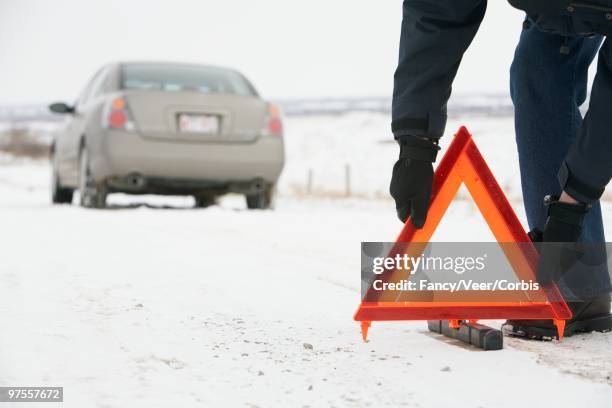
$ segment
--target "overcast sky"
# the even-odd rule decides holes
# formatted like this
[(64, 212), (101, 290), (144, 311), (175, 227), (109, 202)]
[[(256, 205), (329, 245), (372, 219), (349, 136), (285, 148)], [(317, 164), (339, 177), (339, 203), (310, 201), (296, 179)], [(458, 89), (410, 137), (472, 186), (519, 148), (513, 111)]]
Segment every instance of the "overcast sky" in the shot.
[[(98, 67), (107, 62), (118, 60), (169, 60), (217, 64), (237, 68), (249, 77), (265, 98), (373, 96), (390, 96), (392, 89), (392, 77), (396, 62), (401, 18), (401, 0), (170, 0), (0, 0), (0, 104), (33, 103), (74, 99), (79, 90)], [(508, 70), (523, 18), (520, 12), (511, 8), (504, 0), (489, 1), (489, 8), (483, 26), (465, 59), (455, 85), (455, 90), (460, 93), (507, 92)]]

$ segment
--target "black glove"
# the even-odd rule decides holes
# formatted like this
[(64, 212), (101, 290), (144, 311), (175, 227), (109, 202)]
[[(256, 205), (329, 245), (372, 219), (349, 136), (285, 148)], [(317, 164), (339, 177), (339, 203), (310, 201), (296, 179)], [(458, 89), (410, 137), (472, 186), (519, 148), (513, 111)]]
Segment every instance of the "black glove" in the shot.
[(426, 220), (430, 199), (434, 173), (432, 164), (436, 159), (437, 153), (440, 149), (436, 142), (426, 138), (408, 136), (399, 141), (400, 147), (400, 153), (398, 161), (394, 165), (390, 188), (390, 193), (395, 200), (398, 218), (404, 223), (410, 217), (415, 227), (422, 228)]
[(583, 255), (583, 250), (580, 245), (576, 244), (580, 237), (584, 218), (591, 206), (585, 204), (574, 204), (559, 202), (557, 197), (548, 195), (545, 199), (545, 204), (548, 208), (548, 217), (541, 237), (542, 241), (540, 259), (538, 267), (538, 282), (543, 285), (548, 285), (552, 282), (557, 282)]

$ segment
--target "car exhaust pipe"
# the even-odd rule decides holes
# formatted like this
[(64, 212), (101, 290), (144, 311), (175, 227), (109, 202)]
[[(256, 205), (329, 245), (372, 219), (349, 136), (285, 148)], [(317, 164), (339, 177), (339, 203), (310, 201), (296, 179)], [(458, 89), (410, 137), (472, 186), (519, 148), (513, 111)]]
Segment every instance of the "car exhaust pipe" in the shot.
[(267, 186), (265, 181), (261, 178), (257, 178), (247, 182), (234, 182), (229, 185), (229, 191), (236, 193), (253, 195), (251, 194), (258, 194), (264, 191)]
[(251, 190), (253, 194), (254, 193), (260, 193), (264, 191), (265, 187), (265, 183), (263, 179), (256, 179), (251, 182), (250, 192)]
[(135, 173), (131, 174), (130, 174), (124, 178), (124, 182), (131, 188), (138, 189), (142, 188), (145, 186), (146, 182), (144, 178), (141, 174)]

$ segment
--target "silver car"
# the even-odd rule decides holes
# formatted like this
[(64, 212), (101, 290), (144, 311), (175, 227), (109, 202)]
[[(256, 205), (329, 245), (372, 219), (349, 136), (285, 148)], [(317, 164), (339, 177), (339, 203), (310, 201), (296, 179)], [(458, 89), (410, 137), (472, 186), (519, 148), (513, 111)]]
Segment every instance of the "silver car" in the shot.
[(197, 206), (204, 207), (215, 202), (216, 197), (229, 192), (244, 194), (249, 209), (265, 209), (271, 205), (275, 185), (284, 166), (283, 128), (278, 108), (260, 98), (250, 82), (240, 73), (227, 68), (171, 63), (153, 63), (136, 62), (110, 64), (100, 69), (84, 88), (75, 105), (56, 103), (50, 106), (51, 111), (67, 115), (63, 128), (57, 133), (52, 146), (52, 203), (71, 203), (74, 190), (79, 190), (81, 206), (101, 208), (105, 206), (107, 195), (113, 192), (136, 194), (193, 195)]

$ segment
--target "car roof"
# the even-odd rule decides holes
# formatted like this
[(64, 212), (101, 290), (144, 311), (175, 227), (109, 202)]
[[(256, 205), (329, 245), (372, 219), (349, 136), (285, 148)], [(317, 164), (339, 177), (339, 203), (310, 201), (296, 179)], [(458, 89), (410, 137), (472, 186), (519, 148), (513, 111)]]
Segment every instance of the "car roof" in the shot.
[(199, 68), (208, 68), (217, 69), (236, 72), (239, 73), (239, 71), (235, 69), (224, 66), (222, 66), (211, 64), (205, 64), (185, 62), (161, 61), (139, 61), (120, 61), (115, 63), (121, 67), (127, 65), (148, 65), (155, 66), (153, 65), (174, 66), (188, 67)]

